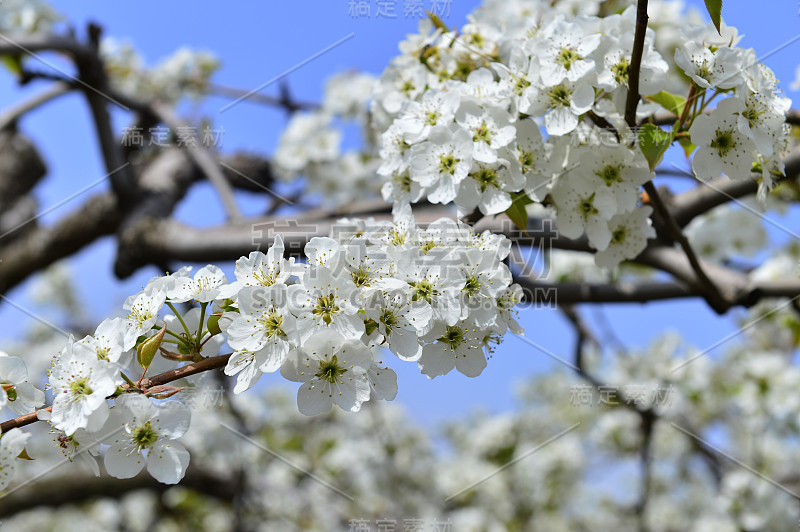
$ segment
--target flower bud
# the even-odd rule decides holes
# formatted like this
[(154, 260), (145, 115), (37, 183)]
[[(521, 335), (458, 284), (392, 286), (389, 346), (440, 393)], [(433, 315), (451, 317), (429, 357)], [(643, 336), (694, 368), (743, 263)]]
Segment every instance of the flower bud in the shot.
[(221, 317), (221, 314), (211, 314), (208, 318), (207, 323), (207, 327), (209, 332), (212, 336), (222, 333), (221, 329), (219, 325), (219, 321)]
[(153, 358), (160, 348), (162, 341), (166, 332), (166, 323), (158, 333), (140, 344), (137, 349), (137, 360), (142, 368), (147, 369), (152, 362)]

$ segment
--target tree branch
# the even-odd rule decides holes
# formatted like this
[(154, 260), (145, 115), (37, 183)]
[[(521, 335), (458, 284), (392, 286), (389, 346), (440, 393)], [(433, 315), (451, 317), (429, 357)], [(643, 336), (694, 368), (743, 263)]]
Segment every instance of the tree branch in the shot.
[[(80, 207), (63, 217), (51, 226), (35, 228), (28, 233), (26, 238), (7, 242), (0, 240), (4, 245), (0, 249), (0, 294), (5, 293), (31, 275), (58, 260), (71, 255), (103, 236), (115, 234), (126, 220), (131, 223), (142, 216), (168, 215), (188, 188), (198, 177), (198, 173), (186, 158), (182, 150), (166, 149), (154, 157), (140, 173), (137, 187), (143, 195), (132, 210), (124, 214), (114, 193), (104, 193), (93, 196)], [(32, 223), (36, 217), (27, 219), (24, 223)], [(135, 250), (125, 249), (124, 251), (135, 254)]]
[[(56, 481), (41, 482), (13, 493), (3, 498), (0, 504), (0, 516), (11, 516), (25, 511), (39, 508), (44, 506), (55, 507), (67, 504), (81, 503), (98, 498), (118, 498), (137, 490), (149, 490), (161, 493), (176, 486), (159, 483), (145, 472), (123, 482), (115, 478), (103, 477), (77, 477), (73, 475), (61, 477)], [(224, 501), (231, 501), (236, 492), (234, 483), (230, 480), (208, 472), (198, 467), (190, 466), (180, 483), (181, 487)]]
[[(227, 354), (204, 359), (198, 362), (190, 364), (162, 373), (150, 378), (143, 379), (140, 388), (141, 391), (145, 392), (151, 388), (172, 382), (195, 374), (220, 368), (226, 365), (231, 354)], [(0, 433), (4, 433), (12, 429), (22, 427), (34, 423), (38, 420), (37, 411), (20, 416), (4, 422), (0, 426)], [(121, 387), (126, 390), (131, 390), (134, 388), (127, 384)], [(41, 410), (52, 411), (52, 407), (48, 407)], [(108, 398), (116, 397), (113, 395)]]
[(253, 92), (213, 83), (209, 85), (208, 93), (235, 99), (239, 99), (244, 97), (244, 101), (251, 101), (255, 103), (284, 108), (287, 112), (292, 113), (301, 110), (314, 110), (320, 107), (318, 103), (294, 100), (293, 98), (288, 98), (284, 95), (277, 97), (263, 94), (259, 92)]
[[(0, 157), (0, 209), (5, 209), (0, 218), (1, 234), (25, 228), (27, 232), (26, 239), (12, 239), (10, 233), (0, 240), (0, 294), (5, 293), (41, 269), (84, 248), (99, 238), (120, 231), (120, 245), (117, 263), (138, 262), (138, 251), (126, 245), (125, 230), (122, 226), (138, 226), (142, 219), (168, 216), (192, 184), (202, 179), (202, 173), (194, 166), (183, 149), (167, 148), (150, 157), (143, 169), (133, 166), (138, 177), (137, 184), (142, 196), (133, 208), (123, 214), (113, 193), (106, 193), (93, 196), (82, 205), (50, 226), (37, 228), (35, 207), (30, 200), (23, 202), (15, 190), (27, 180), (20, 178), (17, 171), (9, 174), (9, 187), (4, 187), (3, 169), (15, 161), (9, 156)], [(225, 176), (233, 186), (247, 190), (254, 190), (271, 179), (268, 161), (257, 157), (233, 154), (223, 159), (233, 166), (247, 168), (253, 181), (244, 180), (232, 172), (225, 172)], [(321, 209), (307, 212), (309, 216), (321, 217), (334, 211)], [(378, 205), (359, 204), (359, 208), (375, 211)], [(14, 207), (5, 207), (4, 199), (11, 199), (16, 197)], [(381, 201), (381, 206), (388, 209), (389, 205)], [(163, 261), (153, 261), (160, 266)]]
[[(600, 303), (647, 303), (660, 300), (681, 299), (702, 297), (702, 293), (681, 283), (652, 281), (629, 282), (625, 281), (605, 284), (597, 283), (555, 283), (534, 279), (524, 276), (515, 276), (513, 280), (523, 287), (525, 303), (549, 303), (553, 300), (559, 304)], [(800, 296), (800, 281), (750, 283), (742, 292), (737, 303), (743, 306), (751, 306), (765, 298), (792, 298)]]
[(116, 197), (109, 193), (104, 193), (92, 197), (80, 208), (67, 215), (50, 227), (39, 227), (32, 231), (23, 239), (16, 239), (1, 248), (3, 259), (0, 263), (0, 294), (5, 293), (34, 273), (65, 257), (72, 255), (101, 236), (113, 234), (119, 224), (121, 216)]
[[(675, 220), (682, 228), (695, 218), (722, 204), (757, 193), (759, 184), (755, 179), (761, 177), (754, 174), (752, 180), (732, 180), (726, 177), (721, 177), (676, 196), (673, 201), (673, 209)], [(796, 145), (790, 151), (785, 161), (785, 179), (795, 181), (800, 177), (800, 145)]]
[[(651, 458), (650, 449), (652, 431), (656, 422), (662, 418), (651, 407), (645, 408), (638, 404), (622, 390), (617, 390), (620, 401), (619, 405), (638, 413), (641, 419), (643, 434), (643, 444), (640, 454), (642, 462), (642, 481), (643, 490), (635, 509), (640, 518), (640, 529), (645, 528), (644, 514), (649, 495), (650, 471)], [(572, 306), (566, 305), (560, 309), (576, 331), (576, 344), (574, 357), (576, 372), (578, 376), (596, 388), (603, 385), (599, 379), (586, 371), (583, 358), (583, 347), (587, 341), (595, 344), (600, 349), (602, 345)], [(692, 437), (691, 442), (693, 446), (705, 460), (719, 487), (722, 476), (722, 464), (718, 455), (704, 444)], [(678, 420), (682, 426), (692, 426), (687, 420), (679, 415)], [(691, 432), (697, 434), (698, 430), (691, 428)]]
[[(701, 267), (698, 259), (685, 236), (671, 215), (654, 184), (650, 181), (644, 185), (656, 215), (665, 225), (671, 237), (678, 242), (686, 254), (709, 304), (714, 310), (721, 313), (726, 309), (726, 305), (717, 287), (706, 274)], [(628, 68), (628, 92), (626, 101), (625, 118), (626, 122), (631, 129), (636, 128), (636, 111), (640, 100), (639, 91), (639, 82), (648, 18), (647, 12), (648, 0), (638, 0), (634, 40), (631, 62)]]
[(697, 297), (696, 293), (682, 284), (671, 282), (622, 282), (614, 284), (586, 283), (553, 283), (516, 275), (513, 280), (523, 287), (526, 303), (544, 303), (549, 301), (551, 293), (555, 295), (558, 304), (595, 303), (646, 303), (652, 301), (660, 300)]
[(79, 74), (79, 83), (87, 100), (92, 115), (106, 168), (114, 192), (119, 200), (119, 206), (123, 211), (134, 205), (139, 193), (132, 170), (112, 128), (110, 115), (108, 111), (108, 103), (113, 101), (104, 65), (99, 55), (99, 47), (100, 27), (90, 23), (88, 29), (91, 41), (86, 53), (75, 55), (75, 61)]
[(33, 34), (27, 35), (24, 34), (20, 35), (14, 35), (13, 39), (4, 35), (0, 35), (0, 55), (9, 55), (32, 52), (53, 51), (63, 52), (75, 57), (83, 57), (92, 53), (91, 49), (79, 42), (73, 36), (65, 36), (42, 34)]

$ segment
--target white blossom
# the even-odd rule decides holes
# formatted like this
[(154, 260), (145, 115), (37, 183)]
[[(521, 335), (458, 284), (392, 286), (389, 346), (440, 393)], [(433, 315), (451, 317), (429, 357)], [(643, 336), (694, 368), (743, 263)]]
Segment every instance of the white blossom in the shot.
[(596, 253), (595, 260), (598, 266), (612, 269), (624, 260), (636, 258), (647, 246), (647, 240), (656, 236), (655, 231), (652, 227), (650, 217), (653, 209), (649, 206), (645, 206), (636, 209), (633, 213), (613, 216), (608, 222), (611, 238), (607, 247), (603, 250)]
[(467, 177), (472, 163), (472, 138), (466, 130), (457, 128), (454, 132), (440, 125), (431, 130), (428, 140), (413, 147), (410, 156), (410, 176), (412, 180), (417, 182), (428, 190), (428, 199), (434, 203), (447, 203), (454, 200), (458, 192), (459, 184)]
[(418, 363), (423, 374), (427, 375), (429, 379), (448, 373), (454, 368), (468, 377), (475, 377), (481, 374), (483, 370), (487, 365), (487, 360), (481, 348), (481, 338), (473, 322), (466, 320), (462, 320), (453, 325), (438, 323), (428, 332), (425, 339), (428, 343), (424, 346), (422, 355)]
[(712, 114), (697, 116), (689, 131), (692, 142), (699, 147), (692, 160), (692, 169), (699, 180), (715, 179), (724, 173), (734, 179), (746, 179), (750, 176), (755, 158), (755, 142), (741, 131), (738, 125), (738, 114), (744, 110), (743, 102), (737, 98), (729, 98), (720, 102)]
[(84, 428), (91, 432), (98, 430), (106, 420), (109, 410), (106, 400), (123, 381), (118, 368), (106, 361), (98, 359), (95, 351), (85, 344), (75, 343), (72, 338), (56, 359), (50, 374), (50, 384), (53, 390), (54, 400), (50, 422), (55, 427), (65, 432), (69, 437), (79, 428)]
[(31, 434), (23, 431), (18, 428), (14, 428), (0, 435), (0, 490), (5, 490), (13, 478), (16, 470), (16, 461), (18, 456), (24, 449), (27, 441)]
[(44, 393), (34, 387), (27, 381), (28, 377), (27, 367), (22, 359), (0, 351), (0, 410), (7, 407), (19, 415), (23, 415), (41, 406), (45, 400)]
[(104, 439), (110, 446), (105, 455), (104, 462), (107, 472), (115, 478), (131, 478), (140, 472), (147, 462), (147, 472), (159, 482), (166, 484), (177, 484), (183, 477), (189, 462), (189, 454), (181, 443), (174, 441), (185, 434), (190, 424), (190, 414), (188, 409), (179, 402), (170, 402), (158, 405), (142, 395), (125, 394), (116, 399), (113, 413), (105, 427), (108, 433)]
[(334, 330), (324, 330), (307, 339), (299, 349), (292, 351), (281, 368), (281, 374), (289, 380), (303, 383), (299, 389), (297, 399), (299, 410), (306, 415), (317, 415), (328, 411), (335, 404), (347, 411), (358, 411), (364, 401), (369, 400), (371, 387), (366, 373), (375, 362), (371, 349), (360, 342), (347, 339)]

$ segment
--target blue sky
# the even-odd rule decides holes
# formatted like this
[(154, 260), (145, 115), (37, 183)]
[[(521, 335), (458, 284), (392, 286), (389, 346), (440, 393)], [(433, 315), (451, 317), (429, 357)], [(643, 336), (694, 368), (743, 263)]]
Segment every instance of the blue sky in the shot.
[[(379, 74), (397, 52), (397, 43), (416, 29), (417, 19), (403, 16), (404, 0), (396, 0), (396, 18), (377, 17), (377, 4), (372, 1), (370, 16), (350, 17), (348, 0), (317, 2), (242, 2), (231, 4), (180, 1), (160, 2), (145, 0), (133, 4), (92, 0), (73, 2), (62, 0), (51, 2), (82, 32), (88, 20), (100, 22), (108, 36), (130, 40), (151, 65), (183, 45), (213, 51), (223, 62), (214, 80), (220, 84), (249, 90), (262, 84), (352, 33), (353, 37), (287, 77), (294, 96), (313, 101), (320, 99), (325, 78), (341, 70), (354, 69)], [(399, 398), (421, 422), (431, 423), (481, 407), (496, 412), (512, 408), (514, 384), (536, 372), (551, 370), (558, 363), (518, 338), (509, 336), (493, 357), (483, 375), (471, 380), (455, 372), (431, 381), (420, 375), (415, 364), (394, 363), (400, 386)], [(22, 120), (21, 129), (33, 138), (48, 163), (49, 173), (36, 195), (45, 210), (106, 174), (84, 100), (78, 94), (61, 98)], [(676, 302), (598, 307), (621, 340), (634, 345), (644, 345), (668, 328), (680, 331), (689, 342), (703, 349), (735, 329), (733, 319), (718, 317), (700, 302)], [(270, 154), (285, 124), (284, 112), (245, 102), (219, 113), (228, 100), (212, 96), (197, 106), (183, 107), (188, 116), (208, 116), (224, 131), (222, 151), (249, 150)], [(125, 297), (139, 289), (156, 271), (150, 268), (120, 283), (113, 276), (114, 241), (106, 238), (78, 254), (70, 264), (81, 297), (96, 320), (118, 312)], [(747, 36), (741, 44), (763, 56), (795, 37), (800, 19), (796, 1), (763, 3), (769, 9), (754, 9), (752, 2), (725, 2), (723, 17)], [(529, 339), (570, 360), (574, 336), (557, 311), (532, 309), (522, 316)], [(207, 186), (198, 186), (178, 209), (178, 218), (199, 225), (216, 225), (225, 219), (218, 200)], [(789, 90), (800, 55), (800, 40), (765, 59), (783, 83), (788, 97), (798, 100), (800, 93)], [(29, 318), (7, 304), (0, 306), (0, 346), (17, 335)], [(20, 90), (9, 75), (0, 72), (0, 96), (5, 106), (43, 88), (42, 82)], [(461, 26), (478, 1), (452, 0), (447, 23)], [(45, 216), (42, 223), (52, 223), (86, 199), (77, 198)], [(29, 308), (27, 283), (7, 295), (18, 304)], [(263, 203), (243, 196), (240, 204), (246, 213), (256, 214)], [(115, 112), (115, 126), (120, 133), (129, 117)], [(783, 233), (770, 229), (775, 242), (786, 241)], [(584, 314), (595, 323), (596, 311), (587, 307)], [(796, 227), (797, 216), (790, 216), (783, 221)], [(267, 384), (281, 385), (285, 381), (267, 378)], [(276, 94), (277, 86), (264, 89), (265, 94)], [(104, 182), (88, 193), (96, 193), (108, 185)], [(703, 9), (702, 0), (688, 2)]]

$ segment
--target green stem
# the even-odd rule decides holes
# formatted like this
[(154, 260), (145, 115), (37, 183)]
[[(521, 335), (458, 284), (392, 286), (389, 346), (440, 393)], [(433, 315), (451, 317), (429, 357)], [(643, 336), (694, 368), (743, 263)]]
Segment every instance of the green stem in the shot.
[(171, 302), (166, 302), (167, 306), (172, 310), (174, 314), (181, 324), (188, 338), (192, 338), (192, 334), (189, 330), (180, 313), (179, 313)]
[(205, 318), (206, 309), (208, 304), (206, 301), (201, 304), (201, 311), (197, 334), (197, 344), (201, 341), (203, 333), (203, 326)]
[(127, 384), (129, 384), (131, 387), (138, 388), (138, 387), (135, 382), (130, 379), (124, 372), (121, 372), (121, 377), (122, 375), (123, 380), (125, 380)]
[(711, 96), (711, 97), (706, 100), (704, 94), (704, 99), (703, 103), (699, 112), (703, 113), (708, 105), (720, 94), (719, 92), (715, 91)]
[[(167, 328), (166, 333), (172, 336), (177, 340), (175, 343), (186, 346), (188, 348), (186, 339), (178, 334), (174, 332)], [(156, 330), (159, 330), (163, 327), (157, 326), (152, 327)], [(168, 339), (162, 341), (167, 341), (174, 342)]]
[(691, 84), (685, 105), (677, 124), (673, 129), (676, 131), (680, 131), (684, 124), (687, 118), (690, 106), (690, 102), (696, 101), (696, 86), (693, 80)]
[[(214, 337), (214, 335), (211, 335), (203, 341), (200, 345), (201, 350), (202, 348), (208, 341)], [(204, 336), (208, 331), (207, 328), (203, 333)]]

